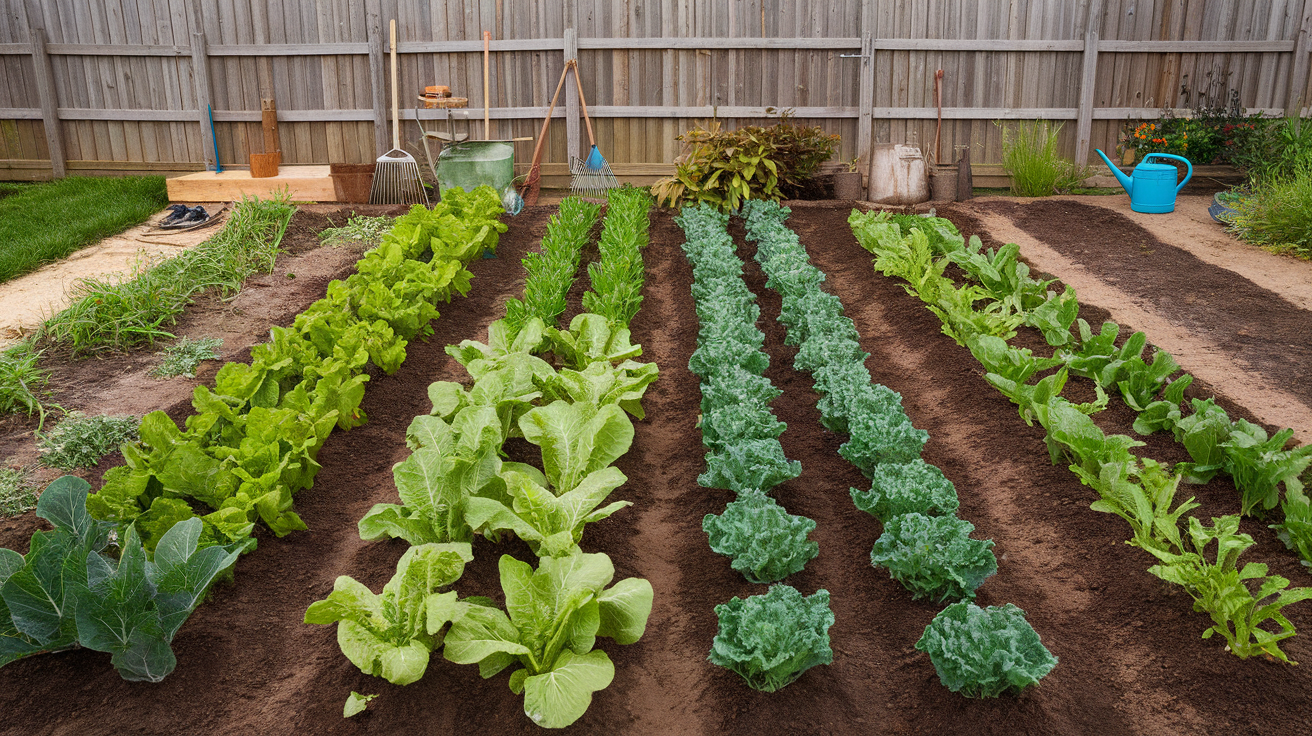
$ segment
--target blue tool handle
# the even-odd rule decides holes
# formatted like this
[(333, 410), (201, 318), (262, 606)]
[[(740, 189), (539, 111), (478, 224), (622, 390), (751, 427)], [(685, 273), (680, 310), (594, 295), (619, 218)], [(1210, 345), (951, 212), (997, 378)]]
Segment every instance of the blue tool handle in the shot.
[(1178, 185), (1176, 189), (1176, 195), (1180, 192), (1188, 181), (1192, 176), (1192, 163), (1186, 158), (1178, 155), (1162, 153), (1151, 153), (1144, 157), (1144, 163), (1147, 163), (1149, 159), (1156, 157), (1174, 159), (1185, 162), (1187, 166), (1187, 172), (1186, 176)]

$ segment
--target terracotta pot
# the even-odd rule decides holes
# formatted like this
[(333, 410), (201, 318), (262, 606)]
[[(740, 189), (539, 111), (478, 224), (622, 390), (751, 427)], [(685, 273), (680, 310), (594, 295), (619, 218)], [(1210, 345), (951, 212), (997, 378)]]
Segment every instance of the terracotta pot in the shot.
[(340, 202), (355, 203), (368, 203), (370, 196), (376, 163), (361, 164), (343, 164), (335, 163), (330, 165), (330, 174), (333, 180), (336, 200)]
[(840, 200), (864, 200), (865, 196), (861, 172), (838, 172), (834, 174), (834, 198)]

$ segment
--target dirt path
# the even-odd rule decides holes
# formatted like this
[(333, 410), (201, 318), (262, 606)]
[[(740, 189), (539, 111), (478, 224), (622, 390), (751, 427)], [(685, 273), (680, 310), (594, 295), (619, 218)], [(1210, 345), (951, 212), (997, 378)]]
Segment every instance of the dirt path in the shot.
[[(30, 274), (0, 284), (0, 350), (16, 342), (46, 319), (66, 307), (71, 300), (67, 291), (80, 279), (116, 280), (129, 277), (144, 264), (169, 258), (197, 245), (218, 232), (222, 221), (203, 228), (153, 237), (146, 234), (155, 231), (155, 224), (170, 212), (166, 210), (151, 217), (149, 221), (79, 250), (62, 260), (47, 265)], [(217, 212), (223, 207), (223, 203), (205, 203), (206, 211)]]
[[(1243, 263), (1255, 282), (1217, 263), (1207, 261), (1176, 243), (1195, 243), (1188, 237), (1173, 238), (1167, 243), (1114, 210), (1088, 204), (1108, 197), (1045, 200), (1023, 204), (1011, 199), (986, 198), (943, 209), (947, 216), (964, 213), (963, 232), (970, 235), (977, 226), (997, 241), (1019, 243), (1023, 257), (1041, 271), (1056, 275), (1076, 289), (1082, 303), (1101, 307), (1127, 329), (1147, 332), (1150, 342), (1171, 353), (1183, 367), (1268, 425), (1294, 428), (1301, 444), (1312, 440), (1312, 381), (1305, 367), (1312, 363), (1312, 347), (1306, 340), (1312, 333), (1312, 311), (1297, 306), (1312, 299), (1312, 283), (1296, 276), (1309, 264), (1268, 254), (1250, 246), (1239, 246), (1224, 259), (1232, 264)], [(1268, 260), (1274, 257), (1287, 265), (1283, 277)]]

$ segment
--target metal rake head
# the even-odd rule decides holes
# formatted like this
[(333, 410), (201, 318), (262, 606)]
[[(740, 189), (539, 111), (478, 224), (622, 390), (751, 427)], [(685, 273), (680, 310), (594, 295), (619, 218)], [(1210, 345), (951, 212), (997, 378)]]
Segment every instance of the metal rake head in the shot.
[(571, 184), (571, 194), (587, 198), (605, 200), (608, 191), (621, 186), (608, 164), (604, 160), (600, 168), (590, 168), (584, 160), (571, 157), (570, 168), (573, 176)]

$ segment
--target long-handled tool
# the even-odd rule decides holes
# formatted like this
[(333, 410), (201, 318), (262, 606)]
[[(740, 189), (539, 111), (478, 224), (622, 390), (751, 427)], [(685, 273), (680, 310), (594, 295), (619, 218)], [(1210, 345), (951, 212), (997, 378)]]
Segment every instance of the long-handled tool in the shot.
[(417, 160), (410, 154), (400, 148), (399, 105), (397, 74), (396, 39), (396, 22), (394, 18), (390, 24), (391, 68), (393, 126), (393, 147), (377, 159), (370, 197), (370, 204), (428, 204)]
[(570, 192), (584, 197), (604, 199), (608, 190), (620, 186), (608, 163), (599, 151), (591, 124), (576, 64), (574, 69), (580, 104), (589, 137), (591, 149), (586, 159), (582, 161), (571, 155), (570, 168), (573, 175)]
[(483, 31), (483, 87), (484, 109), (484, 140), (491, 140), (490, 128), (489, 77), (489, 49), (491, 34), (489, 31)]
[(937, 108), (937, 121), (935, 139), (935, 157), (934, 161), (935, 165), (942, 165), (941, 148), (942, 101), (942, 83), (944, 72), (942, 69), (938, 69), (935, 74), (935, 93)]
[(540, 189), (540, 168), (542, 153), (547, 137), (548, 128), (560, 93), (569, 70), (576, 64), (575, 60), (570, 60), (566, 63), (551, 101), (535, 147), (529, 172), (521, 190), (524, 202), (529, 205), (536, 205)]

